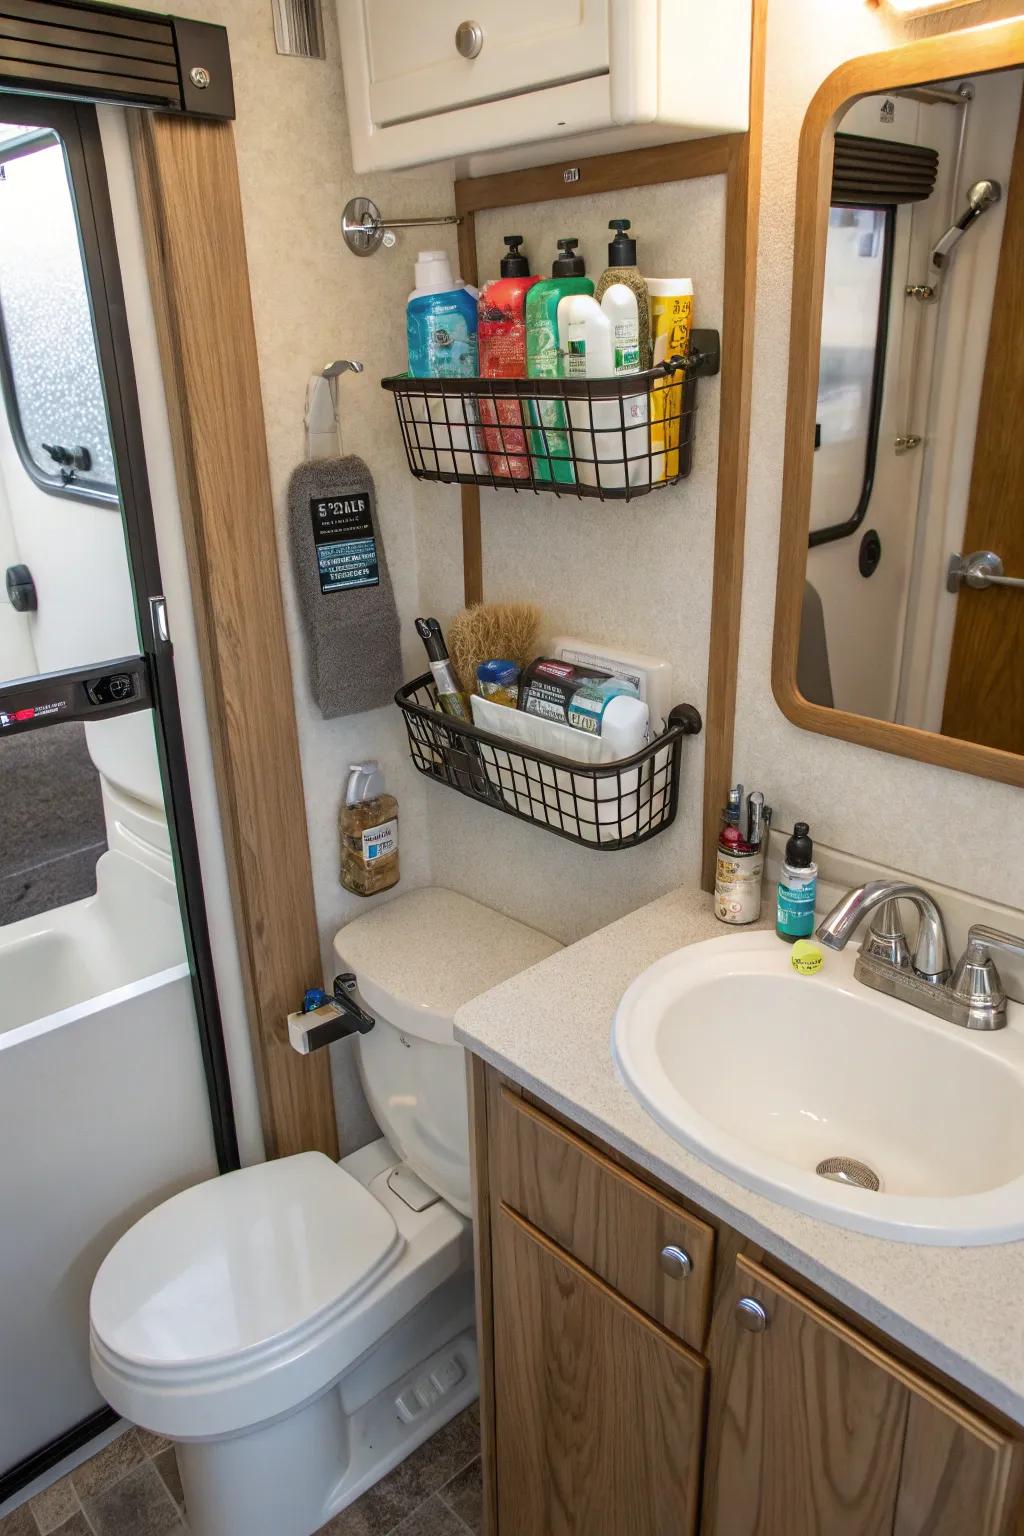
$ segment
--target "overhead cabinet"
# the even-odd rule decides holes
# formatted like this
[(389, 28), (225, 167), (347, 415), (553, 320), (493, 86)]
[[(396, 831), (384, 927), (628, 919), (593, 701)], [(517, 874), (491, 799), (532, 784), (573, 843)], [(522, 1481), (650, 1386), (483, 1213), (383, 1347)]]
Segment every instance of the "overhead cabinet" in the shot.
[(338, 0), (341, 48), (355, 171), (400, 168), (453, 157), (471, 172), (487, 170), (499, 150), (501, 167), (552, 162), (586, 135), (587, 154), (745, 130), (748, 125), (750, 0), (619, 0), (438, 0), (411, 6), (407, 0)]

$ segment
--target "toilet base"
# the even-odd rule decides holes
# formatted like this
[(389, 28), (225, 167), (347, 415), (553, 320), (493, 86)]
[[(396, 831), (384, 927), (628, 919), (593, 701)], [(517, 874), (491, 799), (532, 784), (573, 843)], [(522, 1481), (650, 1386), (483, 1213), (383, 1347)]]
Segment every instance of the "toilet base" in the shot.
[[(353, 1411), (346, 1413), (346, 1396), (359, 1394), (359, 1383), (347, 1378), (296, 1412), (226, 1441), (178, 1442), (176, 1452), (185, 1495), (186, 1513), (191, 1536), (310, 1536), (475, 1399), (479, 1389), (475, 1338), (472, 1329), (466, 1329)], [(434, 1375), (461, 1371), (462, 1378), (406, 1422), (397, 1406)]]
[[(295, 1409), (230, 1436), (174, 1440), (192, 1536), (310, 1536), (479, 1396), (472, 1264), (468, 1260), (467, 1224), (464, 1233), (449, 1237), (449, 1263), (456, 1267), (411, 1310), (365, 1350), (329, 1388)], [(431, 1210), (415, 1215), (392, 1191), (389, 1181), (398, 1160), (384, 1138), (344, 1158), (342, 1166), (391, 1210), (413, 1253), (431, 1227)], [(429, 1245), (423, 1251), (423, 1264), (436, 1263)]]

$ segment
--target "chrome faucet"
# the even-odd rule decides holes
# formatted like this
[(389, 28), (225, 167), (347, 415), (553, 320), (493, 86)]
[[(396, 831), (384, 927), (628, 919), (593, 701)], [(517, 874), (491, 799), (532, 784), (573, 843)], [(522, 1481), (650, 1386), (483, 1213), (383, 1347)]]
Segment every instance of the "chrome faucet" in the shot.
[[(819, 925), (816, 937), (835, 951), (844, 949), (863, 919), (877, 911), (856, 960), (854, 975), (862, 983), (965, 1028), (994, 1031), (1006, 1026), (1006, 992), (991, 955), (994, 949), (1024, 961), (1024, 939), (978, 924), (969, 930), (966, 950), (951, 974), (949, 967), (947, 942), (941, 913), (934, 899), (919, 886), (899, 881), (878, 880), (850, 890)], [(898, 904), (901, 899), (913, 902), (919, 916), (918, 931), (911, 957)]]

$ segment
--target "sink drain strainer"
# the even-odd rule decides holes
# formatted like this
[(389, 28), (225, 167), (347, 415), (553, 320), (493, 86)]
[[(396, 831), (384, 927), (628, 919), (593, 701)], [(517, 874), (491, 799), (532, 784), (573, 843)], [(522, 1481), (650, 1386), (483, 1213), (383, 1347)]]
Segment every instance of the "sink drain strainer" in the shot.
[(845, 1185), (874, 1192), (880, 1189), (880, 1180), (877, 1174), (866, 1164), (854, 1158), (842, 1156), (834, 1156), (821, 1160), (814, 1171), (823, 1178)]

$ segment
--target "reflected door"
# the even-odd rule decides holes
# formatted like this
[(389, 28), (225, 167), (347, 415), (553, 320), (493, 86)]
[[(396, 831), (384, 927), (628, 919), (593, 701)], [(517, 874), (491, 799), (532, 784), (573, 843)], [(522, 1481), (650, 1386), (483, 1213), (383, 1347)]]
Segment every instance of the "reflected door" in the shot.
[[(1024, 577), (1024, 434), (1021, 429), (1021, 403), (1024, 398), (1024, 186), (1024, 116), (1022, 112), (1014, 154), (979, 415), (969, 503), (962, 552), (993, 551), (1001, 557), (1006, 575)], [(957, 598), (957, 613), (941, 729), (946, 735), (1024, 755), (1024, 588), (991, 587), (981, 590), (962, 587)]]
[(114, 1419), (93, 1386), (89, 1365), (88, 1298), (95, 1271), (116, 1239), (148, 1209), (182, 1188), (238, 1162), (159, 570), (97, 119), (92, 108), (0, 96), (0, 550), (7, 599), (0, 604), (0, 1231), (0, 1503)]

